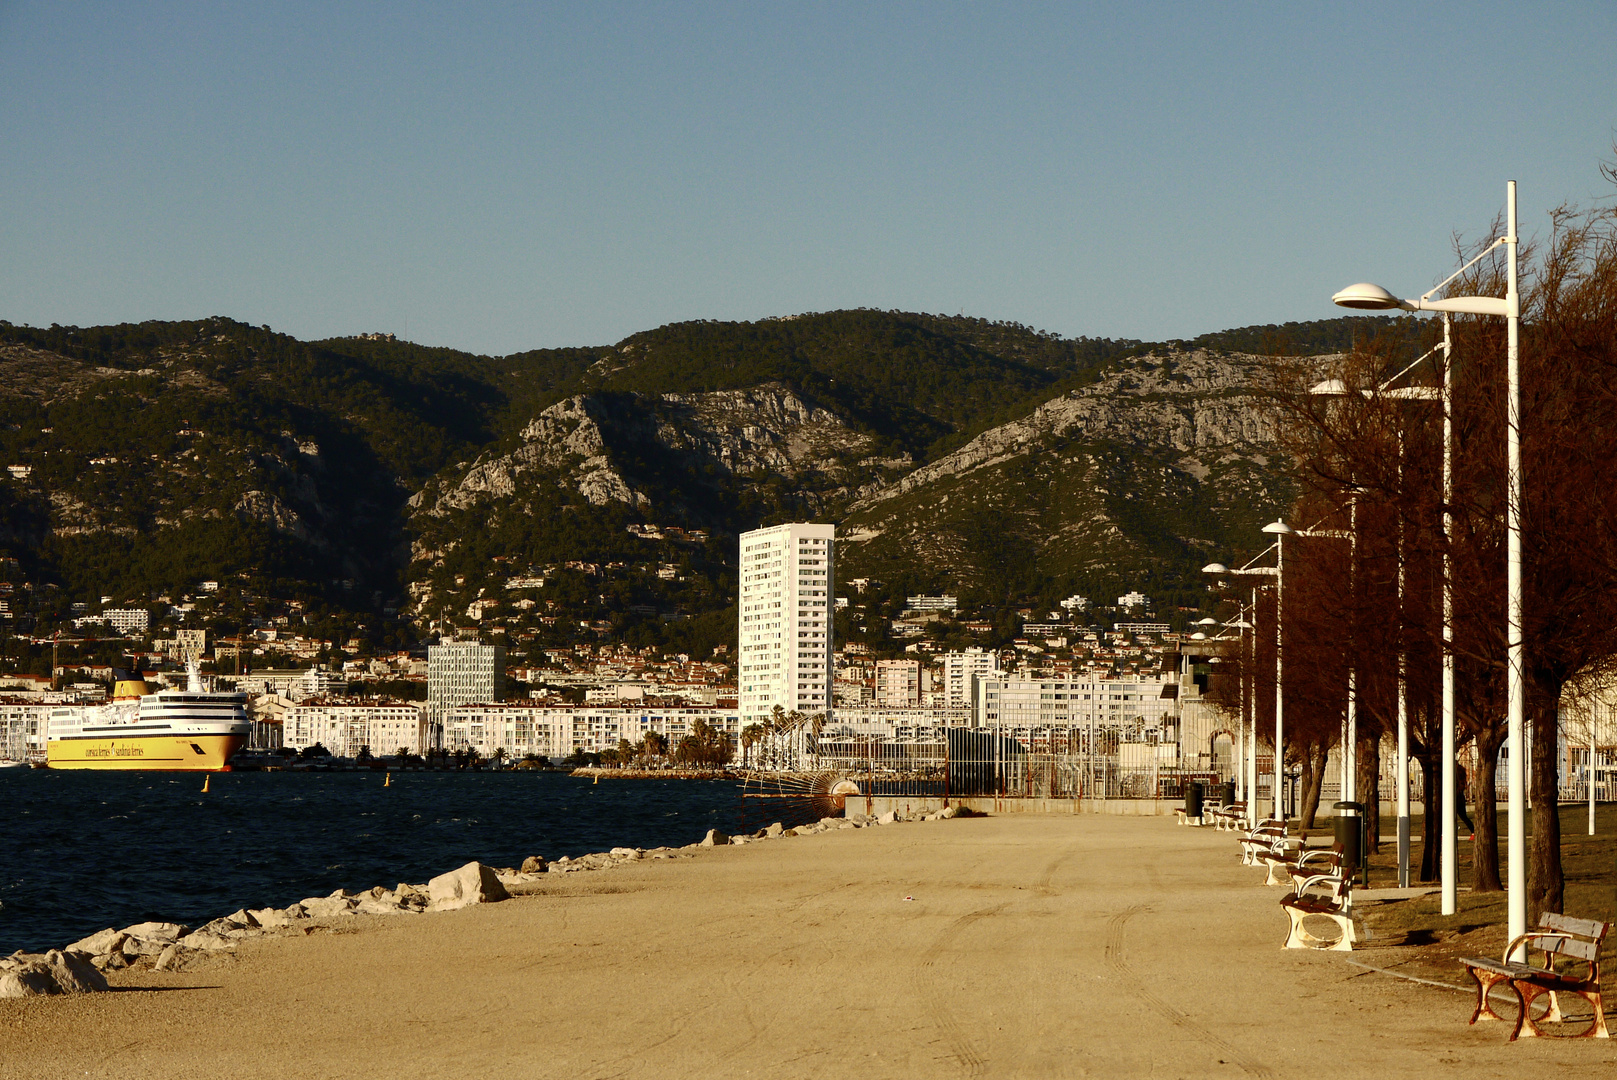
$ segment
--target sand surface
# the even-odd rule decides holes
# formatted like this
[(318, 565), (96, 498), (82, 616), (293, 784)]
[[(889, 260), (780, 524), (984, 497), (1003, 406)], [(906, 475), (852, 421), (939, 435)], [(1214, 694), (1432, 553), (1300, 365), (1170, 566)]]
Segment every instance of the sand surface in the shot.
[(349, 931), (245, 943), (236, 956), (187, 973), (119, 973), (116, 994), (0, 1001), (0, 1077), (282, 1078), (363, 1077), (1190, 1077), (1534, 1077), (1613, 1068), (1617, 1042), (1537, 1040), (1508, 1044), (1503, 1024), (1468, 1025), (1469, 997), (1352, 967), (1343, 957), (1378, 966), (1374, 942), (1352, 955), (1281, 950), (1286, 922), (1259, 870), (1238, 865), (1233, 835), (1177, 827), (1168, 819), (1017, 815), (867, 828), (700, 852), (697, 857), (561, 876), (534, 895), (454, 913), (349, 920)]

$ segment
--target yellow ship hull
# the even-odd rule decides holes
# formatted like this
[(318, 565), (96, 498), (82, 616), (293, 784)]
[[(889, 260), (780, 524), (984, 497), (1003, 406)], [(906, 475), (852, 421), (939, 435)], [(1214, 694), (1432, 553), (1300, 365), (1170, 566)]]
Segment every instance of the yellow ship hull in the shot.
[(164, 735), (114, 737), (74, 737), (50, 740), (47, 744), (47, 767), (55, 769), (203, 771), (227, 771), (229, 758), (246, 743), (246, 735)]

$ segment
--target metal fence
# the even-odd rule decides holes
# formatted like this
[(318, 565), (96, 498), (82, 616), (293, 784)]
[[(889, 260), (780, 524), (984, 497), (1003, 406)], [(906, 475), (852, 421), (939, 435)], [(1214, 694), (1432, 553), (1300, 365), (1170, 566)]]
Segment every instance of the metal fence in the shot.
[(1078, 728), (1043, 729), (1031, 736), (990, 729), (945, 728), (913, 737), (891, 739), (874, 736), (835, 736), (818, 739), (812, 747), (813, 766), (857, 783), (861, 794), (880, 796), (909, 795), (922, 797), (987, 796), (1011, 798), (1182, 798), (1187, 784), (1193, 779), (1211, 787), (1231, 778), (1226, 773), (1184, 770), (1174, 766), (1126, 760), (1117, 739), (1097, 730), (1093, 752), (1088, 744), (1089, 730)]

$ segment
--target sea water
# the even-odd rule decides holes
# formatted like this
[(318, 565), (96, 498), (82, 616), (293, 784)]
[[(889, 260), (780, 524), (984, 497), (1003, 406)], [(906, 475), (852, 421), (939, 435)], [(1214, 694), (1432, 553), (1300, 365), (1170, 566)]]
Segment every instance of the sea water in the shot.
[(739, 832), (745, 817), (741, 785), (732, 781), (657, 779), (591, 781), (556, 772), (396, 772), (386, 788), (382, 772), (212, 773), (206, 794), (199, 774), (0, 769), (0, 954), (62, 946), (104, 928), (157, 919), (195, 926), (244, 907), (284, 906), (306, 897), (426, 880), (474, 859), (495, 867), (518, 866), (530, 854), (551, 859), (625, 847), (681, 846), (701, 840), (708, 828)]

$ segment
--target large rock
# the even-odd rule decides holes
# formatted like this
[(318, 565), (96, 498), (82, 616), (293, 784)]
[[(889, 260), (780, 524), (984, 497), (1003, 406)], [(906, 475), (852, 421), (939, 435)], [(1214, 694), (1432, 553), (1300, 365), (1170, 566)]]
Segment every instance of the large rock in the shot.
[(246, 912), (258, 926), (270, 929), (288, 926), (292, 919), (286, 910), (271, 908), (263, 908), (261, 909), (251, 909)]
[(335, 917), (350, 912), (357, 905), (355, 900), (339, 895), (327, 896), (329, 897), (307, 898), (301, 901), (301, 906), (308, 917), (315, 918)]
[(730, 843), (730, 837), (716, 829), (710, 829), (703, 840), (701, 841), (699, 846), (704, 847), (726, 846)]
[(84, 954), (51, 949), (43, 954), (15, 954), (0, 960), (0, 998), (107, 991), (109, 987), (104, 976), (95, 968)]
[(234, 948), (235, 943), (232, 939), (205, 928), (193, 932), (180, 939), (176, 944), (187, 949), (202, 951), (216, 951)]
[(782, 823), (777, 822), (768, 826), (763, 832), (766, 837), (774, 838), (782, 836), (785, 830)]
[(473, 904), (503, 901), (510, 896), (492, 869), (474, 860), (458, 869), (431, 879), (427, 885), (431, 909), (435, 911), (455, 910)]
[(121, 948), (127, 936), (125, 932), (109, 928), (81, 939), (67, 946), (65, 951), (81, 953), (91, 957), (105, 956), (116, 952), (121, 953)]
[(538, 856), (530, 856), (525, 859), (520, 868), (520, 872), (524, 874), (536, 874), (546, 872), (547, 866), (546, 860), (542, 857)]
[(144, 922), (125, 927), (122, 932), (132, 937), (148, 941), (165, 942), (172, 942), (177, 940), (188, 932), (188, 928), (179, 924), (163, 922)]

